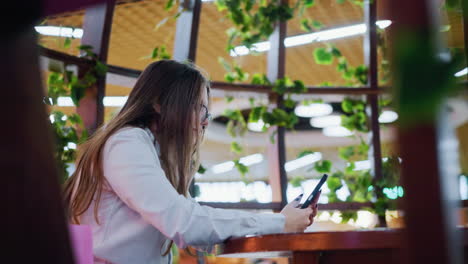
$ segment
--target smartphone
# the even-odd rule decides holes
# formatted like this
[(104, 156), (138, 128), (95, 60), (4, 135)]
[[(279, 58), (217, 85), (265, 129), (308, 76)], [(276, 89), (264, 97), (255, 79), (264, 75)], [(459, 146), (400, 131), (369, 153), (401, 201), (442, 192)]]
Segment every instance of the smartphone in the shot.
[(303, 209), (307, 208), (314, 199), (320, 190), (322, 186), (326, 181), (328, 177), (328, 175), (326, 174), (324, 174), (321, 179), (320, 181), (309, 196), (306, 201), (302, 204), (301, 209)]

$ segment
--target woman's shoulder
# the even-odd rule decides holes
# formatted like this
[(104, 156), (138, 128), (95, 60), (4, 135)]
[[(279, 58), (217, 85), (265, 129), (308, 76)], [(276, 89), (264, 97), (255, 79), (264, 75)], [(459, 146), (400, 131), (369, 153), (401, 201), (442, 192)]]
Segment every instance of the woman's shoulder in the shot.
[(124, 127), (119, 129), (115, 132), (108, 138), (107, 143), (118, 141), (124, 139), (124, 140), (139, 141), (147, 141), (151, 142), (152, 140), (150, 133), (147, 129), (139, 127), (129, 126)]

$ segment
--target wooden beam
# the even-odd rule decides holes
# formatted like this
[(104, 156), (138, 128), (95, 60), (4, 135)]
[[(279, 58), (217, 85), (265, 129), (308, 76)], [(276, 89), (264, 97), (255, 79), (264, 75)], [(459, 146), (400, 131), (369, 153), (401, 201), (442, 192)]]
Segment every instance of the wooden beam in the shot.
[(105, 2), (107, 0), (76, 0), (72, 1), (54, 0), (43, 0), (42, 2), (41, 0), (42, 6), (42, 11), (43, 17), (47, 17), (53, 15), (61, 13), (74, 11), (79, 9), (98, 4)]
[[(83, 29), (83, 37), (81, 41), (81, 45), (89, 45), (93, 47), (93, 51), (101, 62), (106, 63), (110, 38), (115, 2), (115, 0), (107, 0), (105, 2), (86, 9), (84, 18)], [(92, 133), (104, 122), (104, 110), (103, 99), (105, 95), (105, 77), (99, 77), (97, 80), (96, 85), (87, 89), (85, 96), (80, 102), (80, 104), (77, 108), (77, 112), (82, 118), (87, 129)], [(81, 77), (91, 68), (87, 67), (80, 67), (79, 75)]]
[[(286, 161), (285, 134), (285, 127), (276, 127), (277, 131), (274, 144), (269, 144), (268, 148), (269, 160), (274, 162), (269, 163), (270, 180), (270, 184), (272, 188), (273, 200), (275, 202), (279, 200), (283, 207), (287, 204), (287, 195), (286, 195), (288, 183), (287, 176), (284, 165)], [(285, 77), (285, 59), (286, 49), (284, 43), (284, 39), (286, 38), (287, 24), (286, 22), (280, 22), (275, 25), (275, 29), (269, 40), (271, 49), (268, 51), (267, 64), (267, 77), (272, 82)], [(284, 108), (283, 102), (284, 100), (283, 96), (273, 96), (269, 99), (276, 104), (278, 108)], [(288, 4), (288, 0), (278, 0), (282, 3)], [(273, 158), (272, 155), (277, 155), (277, 158)]]
[[(234, 209), (257, 210), (262, 210), (269, 209), (278, 211), (283, 208), (281, 202), (264, 203), (252, 202), (227, 203), (220, 202), (200, 202), (201, 205), (207, 205), (215, 208)], [(344, 202), (336, 202), (338, 203), (319, 204), (319, 210), (360, 210), (366, 208), (370, 208), (374, 205), (372, 203)]]
[[(364, 42), (364, 49), (365, 63), (369, 70), (368, 77), (368, 81), (369, 89), (373, 91), (378, 91), (378, 80), (377, 39), (377, 29), (376, 25), (377, 17), (377, 1), (367, 0), (365, 3), (364, 10), (365, 22), (368, 30), (365, 35)], [(374, 178), (374, 181), (379, 181), (382, 177), (382, 159), (380, 133), (379, 119), (378, 93), (373, 94), (368, 94), (367, 96), (369, 121), (370, 121), (370, 131), (368, 135), (369, 136), (370, 146), (368, 155), (372, 165), (371, 168), (371, 172)], [(385, 216), (379, 216), (379, 226), (384, 227), (386, 226), (386, 221)], [(378, 196), (382, 196), (382, 188), (376, 187)]]
[(180, 61), (188, 60), (194, 62), (195, 62), (196, 58), (196, 54), (198, 34), (199, 25), (200, 21), (201, 5), (202, 5), (201, 0), (184, 0), (179, 8), (179, 9), (184, 10), (177, 20), (174, 46), (173, 59)]
[(6, 89), (2, 93), (7, 99), (0, 104), (0, 121), (3, 125), (0, 131), (0, 165), (3, 188), (2, 197), (4, 208), (2, 216), (2, 239), (7, 248), (2, 251), (2, 258), (4, 263), (13, 263), (17, 262), (28, 263), (74, 263), (68, 233), (68, 227), (60, 193), (59, 176), (55, 161), (53, 144), (54, 140), (43, 100), (45, 95), (39, 71), (38, 53), (34, 29), (32, 25), (27, 30), (23, 28), (17, 31), (15, 35), (1, 38), (0, 47), (3, 53), (0, 68), (0, 76)]

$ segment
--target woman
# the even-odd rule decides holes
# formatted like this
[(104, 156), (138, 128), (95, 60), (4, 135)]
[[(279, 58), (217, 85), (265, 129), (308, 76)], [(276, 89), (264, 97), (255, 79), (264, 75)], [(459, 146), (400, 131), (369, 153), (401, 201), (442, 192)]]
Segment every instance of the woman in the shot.
[(312, 221), (317, 212), (315, 203), (308, 209), (298, 209), (299, 197), (277, 214), (255, 214), (241, 211), (216, 209), (200, 205), (189, 197), (188, 190), (198, 166), (198, 150), (210, 117), (208, 112), (209, 92), (209, 81), (193, 66), (170, 60), (163, 60), (149, 65), (141, 75), (122, 110), (104, 127), (100, 129), (85, 143), (80, 147), (76, 171), (66, 183), (65, 194), (71, 222), (77, 224), (83, 224), (92, 226), (95, 263), (171, 263), (169, 251), (173, 241), (181, 248), (190, 245), (205, 249), (230, 237), (251, 234), (263, 234), (285, 232), (302, 232)]

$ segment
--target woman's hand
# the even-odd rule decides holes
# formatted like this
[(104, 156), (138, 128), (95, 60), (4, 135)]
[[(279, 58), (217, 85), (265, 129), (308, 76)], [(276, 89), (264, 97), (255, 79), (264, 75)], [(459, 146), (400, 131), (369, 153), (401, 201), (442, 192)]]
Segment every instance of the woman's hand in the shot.
[(302, 232), (309, 226), (313, 223), (314, 218), (317, 214), (318, 209), (317, 204), (318, 198), (320, 197), (320, 193), (312, 202), (308, 208), (302, 209), (298, 208), (300, 201), (302, 197), (302, 194), (283, 208), (281, 212), (285, 217), (285, 226), (283, 232), (289, 233), (292, 232)]

